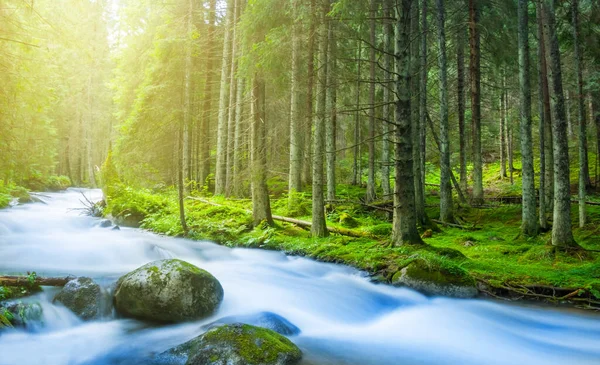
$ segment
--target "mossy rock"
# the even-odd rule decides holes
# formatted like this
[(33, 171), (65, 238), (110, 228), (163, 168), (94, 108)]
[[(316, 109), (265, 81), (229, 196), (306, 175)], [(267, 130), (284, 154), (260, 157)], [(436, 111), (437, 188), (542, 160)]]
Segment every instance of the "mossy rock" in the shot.
[(179, 348), (188, 350), (188, 359), (185, 365), (291, 365), (299, 363), (302, 357), (302, 351), (287, 338), (271, 330), (246, 324), (237, 323), (215, 327), (211, 329), (202, 335)]
[(471, 298), (477, 296), (478, 292), (475, 281), (468, 273), (458, 267), (450, 269), (433, 265), (422, 259), (416, 259), (395, 274), (392, 279), (392, 283), (397, 286), (405, 286), (413, 289), (428, 295), (453, 297), (460, 298)]
[(6, 301), (0, 304), (0, 313), (7, 319), (8, 319), (13, 327), (22, 328), (29, 328), (41, 324), (43, 319), (43, 310), (41, 305), (37, 302)]
[(138, 228), (141, 226), (141, 222), (147, 217), (143, 214), (138, 212), (131, 213), (125, 213), (114, 217), (116, 224), (120, 226), (127, 227)]
[(66, 307), (83, 320), (91, 320), (101, 318), (110, 314), (110, 302), (109, 297), (105, 291), (96, 283), (91, 278), (85, 277), (79, 277), (68, 282), (54, 298), (54, 302), (60, 303)]
[(175, 259), (167, 259), (149, 263), (121, 277), (117, 283), (114, 296), (114, 302), (117, 312), (125, 316), (159, 322), (174, 323), (201, 319), (213, 314), (223, 300), (223, 288), (216, 278), (206, 271), (184, 261)]
[(343, 227), (350, 228), (355, 228), (359, 226), (359, 222), (347, 213), (341, 213), (339, 217), (339, 222)]

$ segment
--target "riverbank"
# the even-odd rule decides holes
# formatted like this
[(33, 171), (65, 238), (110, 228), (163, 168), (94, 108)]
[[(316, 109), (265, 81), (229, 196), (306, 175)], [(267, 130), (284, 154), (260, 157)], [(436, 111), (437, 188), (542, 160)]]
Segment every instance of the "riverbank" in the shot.
[[(230, 247), (248, 247), (282, 251), (288, 254), (306, 256), (320, 261), (346, 264), (368, 272), (374, 281), (397, 285), (403, 284), (400, 276), (412, 265), (419, 267), (421, 281), (430, 282), (467, 284), (477, 289), (478, 295), (513, 300), (539, 300), (597, 310), (600, 306), (600, 266), (597, 252), (557, 252), (548, 243), (551, 233), (545, 233), (534, 239), (519, 237), (520, 205), (500, 205), (488, 208), (475, 209), (463, 207), (456, 212), (466, 224), (463, 228), (443, 227), (441, 232), (423, 232), (426, 246), (391, 247), (389, 240), (391, 229), (387, 212), (353, 204), (351, 199), (356, 193), (351, 186), (343, 186), (339, 197), (347, 197), (335, 205), (329, 204), (327, 211), (328, 225), (356, 232), (365, 237), (356, 237), (334, 234), (326, 238), (313, 239), (307, 229), (285, 222), (279, 222), (273, 228), (266, 225), (253, 228), (248, 210), (252, 206), (249, 200), (202, 196), (197, 193), (186, 200), (187, 223), (190, 228), (189, 238), (211, 240)], [(172, 236), (184, 235), (180, 227), (175, 190), (152, 191), (121, 186), (115, 189), (104, 210), (105, 215), (130, 224), (138, 222), (142, 228), (161, 234)], [(295, 196), (291, 209), (284, 194), (272, 200), (273, 214), (310, 221), (310, 198), (302, 195)], [(597, 228), (591, 224), (581, 229), (574, 229), (576, 240), (587, 250), (600, 250), (600, 244), (596, 240)], [(591, 222), (600, 220), (600, 209), (591, 206), (588, 213)], [(428, 213), (435, 217), (436, 211), (433, 207)]]

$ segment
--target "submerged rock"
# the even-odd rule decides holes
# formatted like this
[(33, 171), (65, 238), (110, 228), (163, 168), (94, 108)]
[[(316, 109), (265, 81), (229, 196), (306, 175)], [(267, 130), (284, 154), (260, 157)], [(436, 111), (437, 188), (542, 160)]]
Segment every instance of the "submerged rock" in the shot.
[(108, 219), (105, 219), (101, 221), (99, 225), (100, 227), (105, 228), (111, 227), (113, 225), (112, 221)]
[(116, 225), (117, 224), (126, 227), (139, 228), (141, 224), (141, 221), (146, 217), (140, 213), (135, 212), (133, 213), (129, 213), (119, 216), (114, 217)]
[(297, 335), (301, 332), (299, 328), (280, 315), (266, 311), (248, 315), (234, 316), (223, 317), (205, 327), (209, 328), (215, 325), (224, 324), (242, 323), (264, 328), (271, 330), (286, 336)]
[(115, 309), (124, 316), (160, 322), (180, 322), (200, 319), (208, 316), (216, 310), (222, 301), (223, 297), (223, 289), (217, 279), (208, 272), (186, 262), (175, 259), (167, 259), (149, 263), (125, 275), (118, 280), (115, 291), (114, 298)]
[(162, 361), (171, 361), (175, 363), (184, 363), (188, 365), (290, 365), (297, 364), (302, 358), (302, 351), (287, 338), (271, 330), (246, 324), (236, 323), (215, 327), (200, 336), (159, 355)]
[(405, 286), (429, 295), (454, 297), (459, 298), (471, 298), (477, 296), (478, 292), (475, 281), (472, 277), (465, 272), (458, 271), (452, 272), (446, 269), (432, 266), (422, 259), (417, 259), (396, 273), (392, 279), (392, 284), (399, 286)]
[(66, 307), (83, 320), (90, 320), (97, 319), (110, 314), (110, 300), (108, 294), (95, 282), (91, 278), (85, 277), (79, 277), (68, 282), (59, 293), (55, 296), (53, 301), (60, 303)]

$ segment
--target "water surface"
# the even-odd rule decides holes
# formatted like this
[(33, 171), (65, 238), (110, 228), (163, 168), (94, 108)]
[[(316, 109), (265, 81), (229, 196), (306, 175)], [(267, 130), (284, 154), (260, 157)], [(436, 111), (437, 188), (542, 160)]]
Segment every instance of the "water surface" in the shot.
[[(44, 323), (29, 330), (11, 330), (0, 334), (0, 365), (74, 365), (145, 364), (156, 354), (202, 333), (202, 325), (226, 316), (271, 311), (284, 317), (301, 329), (301, 335), (290, 337), (305, 353), (303, 364), (362, 365), (421, 365), (448, 364), (475, 365), (526, 364), (531, 365), (600, 364), (600, 317), (561, 312), (544, 308), (524, 308), (480, 300), (459, 300), (443, 298), (428, 298), (412, 290), (372, 284), (363, 273), (345, 266), (322, 263), (269, 251), (225, 248), (212, 243), (158, 236), (141, 230), (123, 228), (119, 231), (99, 227), (100, 219), (82, 216), (72, 208), (81, 208), (81, 192), (71, 188), (68, 192), (47, 194), (46, 204), (37, 203), (0, 210), (0, 273), (22, 273), (35, 270), (40, 276), (74, 275), (89, 276), (108, 288), (122, 275), (151, 261), (167, 258), (179, 258), (210, 271), (221, 283), (225, 292), (223, 304), (215, 315), (203, 321), (178, 325), (155, 327), (137, 321), (113, 317), (100, 321), (82, 322), (63, 307), (51, 303), (57, 288), (48, 288), (31, 300), (41, 301), (44, 311)], [(97, 200), (102, 196), (99, 190), (83, 190), (87, 197)]]

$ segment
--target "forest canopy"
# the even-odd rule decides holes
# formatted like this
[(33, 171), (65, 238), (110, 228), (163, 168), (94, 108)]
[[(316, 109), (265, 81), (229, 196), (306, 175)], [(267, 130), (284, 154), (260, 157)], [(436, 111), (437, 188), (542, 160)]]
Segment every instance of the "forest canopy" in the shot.
[[(74, 186), (103, 187), (108, 199), (127, 188), (178, 192), (180, 226), (187, 235), (185, 199), (190, 196), (219, 196), (252, 200), (253, 225), (273, 224), (271, 199), (286, 199), (288, 210), (310, 216), (313, 237), (327, 236), (332, 203), (346, 200), (387, 213), (392, 221), (391, 243), (424, 245), (421, 233), (443, 226), (466, 226), (461, 208), (485, 208), (504, 196), (517, 199), (521, 208), (520, 233), (529, 238), (551, 230), (553, 246), (580, 249), (571, 230), (576, 220), (584, 228), (597, 186), (600, 127), (600, 7), (595, 0), (466, 0), (462, 1), (424, 0), (177, 0), (168, 2), (149, 0), (5, 0), (0, 9), (0, 188), (43, 190), (68, 178)], [(571, 217), (572, 201), (578, 202), (578, 218)]]

